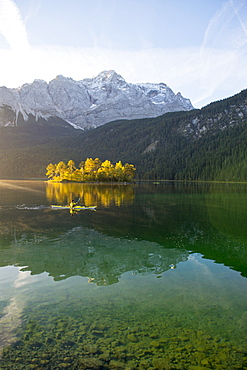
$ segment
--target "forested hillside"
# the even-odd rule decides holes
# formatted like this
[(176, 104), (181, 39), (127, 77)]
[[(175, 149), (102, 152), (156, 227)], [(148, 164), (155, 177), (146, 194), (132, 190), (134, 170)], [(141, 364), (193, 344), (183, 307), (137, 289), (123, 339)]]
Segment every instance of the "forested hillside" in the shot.
[(0, 129), (0, 153), (1, 157), (0, 170), (0, 177), (45, 177), (46, 167), (50, 162), (55, 163), (72, 159), (77, 165), (87, 158), (100, 158), (104, 160), (108, 159), (113, 162), (121, 161), (133, 164), (136, 168), (136, 177), (140, 179), (198, 180), (247, 181), (247, 89), (232, 97), (209, 105), (199, 110), (194, 110), (187, 112), (168, 113), (157, 118), (126, 121), (124, 120), (109, 123), (92, 130), (84, 132), (65, 127), (59, 126), (59, 130), (49, 122), (40, 124), (25, 125), (20, 128), (12, 127)]

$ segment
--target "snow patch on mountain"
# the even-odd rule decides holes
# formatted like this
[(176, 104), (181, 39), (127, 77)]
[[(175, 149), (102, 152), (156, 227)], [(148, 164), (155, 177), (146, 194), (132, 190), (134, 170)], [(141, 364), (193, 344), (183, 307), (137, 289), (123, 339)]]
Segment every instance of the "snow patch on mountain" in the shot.
[(189, 99), (184, 98), (180, 93), (175, 94), (165, 83), (142, 83), (134, 84), (126, 82), (123, 77), (118, 74), (113, 70), (101, 72), (98, 76), (78, 81), (60, 75), (48, 83), (42, 80), (35, 80), (30, 84), (25, 84), (17, 89), (9, 89), (6, 87), (0, 87), (0, 106), (10, 106), (16, 114), (16, 118), (20, 112), (26, 121), (29, 115), (31, 114), (37, 118), (41, 117), (46, 119), (52, 116), (57, 116), (71, 124), (75, 127), (84, 129), (93, 128), (114, 120), (156, 117), (167, 112), (192, 110), (193, 107)]

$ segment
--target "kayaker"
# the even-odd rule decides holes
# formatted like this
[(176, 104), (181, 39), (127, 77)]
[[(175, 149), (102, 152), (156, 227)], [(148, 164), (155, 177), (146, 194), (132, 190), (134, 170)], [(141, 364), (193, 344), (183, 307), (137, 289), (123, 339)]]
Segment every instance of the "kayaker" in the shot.
[(76, 206), (78, 202), (75, 202), (72, 198), (72, 200), (69, 205), (71, 209)]

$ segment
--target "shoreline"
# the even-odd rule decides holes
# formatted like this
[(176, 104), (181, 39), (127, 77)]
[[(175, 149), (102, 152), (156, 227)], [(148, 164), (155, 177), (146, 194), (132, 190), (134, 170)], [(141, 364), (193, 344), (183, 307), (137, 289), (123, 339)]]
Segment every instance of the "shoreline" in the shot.
[(107, 185), (135, 185), (141, 183), (149, 183), (155, 185), (161, 185), (165, 183), (193, 183), (200, 184), (198, 183), (219, 184), (247, 184), (247, 180), (245, 181), (231, 181), (209, 180), (166, 180), (162, 179), (158, 180), (152, 180), (136, 179), (135, 181), (131, 182), (95, 182), (91, 181), (87, 182), (71, 181), (55, 181), (44, 178), (0, 178), (0, 182), (7, 181), (37, 181), (51, 183), (55, 183), (66, 184), (70, 183), (85, 184)]

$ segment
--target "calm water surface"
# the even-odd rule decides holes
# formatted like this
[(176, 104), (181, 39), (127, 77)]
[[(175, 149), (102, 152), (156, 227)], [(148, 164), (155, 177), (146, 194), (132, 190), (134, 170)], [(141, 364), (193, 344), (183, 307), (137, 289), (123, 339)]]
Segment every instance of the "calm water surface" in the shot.
[[(36, 181), (7, 181), (0, 181), (0, 369), (181, 369), (197, 370), (208, 369), (247, 369), (247, 185), (197, 184), (185, 184), (173, 183), (125, 186), (92, 185), (84, 184), (52, 184)], [(52, 210), (50, 204), (66, 205), (72, 196), (86, 206), (97, 205), (97, 211), (85, 210), (72, 214), (67, 210)]]

